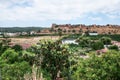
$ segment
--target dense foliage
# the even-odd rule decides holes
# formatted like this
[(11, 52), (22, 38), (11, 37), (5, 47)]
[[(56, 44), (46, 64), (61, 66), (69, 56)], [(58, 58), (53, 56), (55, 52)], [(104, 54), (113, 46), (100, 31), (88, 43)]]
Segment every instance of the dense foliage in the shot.
[(24, 32), (37, 31), (44, 29), (46, 28), (38, 27), (22, 27), (24, 28), (20, 27), (9, 27), (3, 28), (5, 27), (0, 27), (0, 31), (1, 30), (0, 32), (11, 32), (11, 33), (18, 32)]
[(91, 47), (92, 41), (89, 37), (80, 37), (75, 41), (78, 42), (81, 47)]
[[(0, 80), (2, 79), (3, 80), (55, 80), (59, 78), (61, 78), (65, 80), (119, 80), (120, 78), (120, 56), (119, 47), (115, 45), (111, 45), (111, 39), (107, 37), (101, 37), (98, 39), (92, 39), (91, 37), (81, 36), (75, 40), (80, 44), (63, 44), (61, 43), (61, 39), (57, 41), (47, 40), (40, 40), (36, 45), (32, 46), (29, 49), (25, 50), (24, 51), (20, 45), (16, 45), (12, 47), (9, 46), (10, 42), (10, 39), (6, 38), (0, 40)], [(96, 50), (99, 50), (104, 48), (104, 46), (105, 44), (107, 48), (108, 47), (108, 52), (98, 55), (97, 56)], [(109, 51), (110, 50), (115, 50), (113, 51)]]
[[(61, 74), (58, 76), (67, 77), (64, 75), (62, 75), (65, 70), (67, 71), (67, 69), (69, 66), (69, 61), (68, 59), (70, 55), (68, 50), (67, 47), (68, 46), (63, 45), (62, 46), (60, 41), (52, 42), (54, 41), (40, 41), (36, 47), (32, 48), (35, 53), (39, 56), (41, 56), (41, 59), (37, 59), (39, 60), (36, 62), (41, 62), (36, 64), (36, 65), (41, 66), (41, 68), (45, 70), (50, 74), (51, 74), (51, 79), (54, 80), (55, 80), (59, 71), (60, 71)], [(37, 52), (38, 51), (40, 52)]]
[(77, 67), (77, 69), (74, 74), (73, 77), (74, 80), (119, 80), (120, 78), (120, 52), (112, 51), (111, 51), (107, 52), (108, 53), (102, 55), (99, 57), (95, 55), (93, 55), (89, 58), (84, 60), (85, 59), (81, 59), (76, 67)]
[(15, 51), (22, 51), (23, 50), (22, 46), (21, 46), (17, 44), (12, 47)]
[[(103, 37), (107, 37), (111, 38), (111, 39), (116, 41), (120, 41), (120, 34), (114, 34), (110, 35), (106, 34), (99, 34), (101, 35), (91, 36), (89, 35), (85, 35), (85, 37), (88, 37), (92, 39), (93, 40), (98, 40)], [(80, 37), (82, 35), (80, 34), (72, 34), (65, 37), (66, 38), (72, 38), (76, 39)]]
[(103, 42), (99, 41), (97, 41), (92, 44), (92, 49), (95, 50), (99, 50), (104, 48), (104, 46)]
[(111, 43), (111, 38), (107, 37), (103, 37), (99, 40), (101, 40), (101, 43), (102, 41), (104, 45), (110, 45)]
[(3, 38), (5, 39), (1, 39), (0, 42), (0, 54), (1, 56), (3, 52), (4, 54), (4, 50), (5, 52), (8, 47), (9, 49), (9, 45), (11, 41), (11, 40), (7, 38)]
[(23, 56), (19, 56), (19, 54), (12, 49), (8, 49), (1, 55), (0, 60), (0, 64), (2, 65), (0, 65), (2, 77), (3, 80), (22, 80), (24, 78), (24, 74), (31, 71), (29, 70), (31, 69), (29, 63), (25, 61), (22, 57)]
[(111, 50), (115, 50), (118, 51), (119, 49), (119, 47), (115, 45), (114, 45), (107, 47)]

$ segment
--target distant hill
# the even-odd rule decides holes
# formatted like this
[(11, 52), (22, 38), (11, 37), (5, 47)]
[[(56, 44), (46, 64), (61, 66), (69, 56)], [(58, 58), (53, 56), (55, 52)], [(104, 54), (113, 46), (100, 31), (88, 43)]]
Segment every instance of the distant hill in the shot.
[(47, 29), (49, 28), (37, 27), (0, 27), (0, 32), (9, 32), (13, 33), (18, 32), (26, 32), (35, 31), (39, 31), (43, 29)]

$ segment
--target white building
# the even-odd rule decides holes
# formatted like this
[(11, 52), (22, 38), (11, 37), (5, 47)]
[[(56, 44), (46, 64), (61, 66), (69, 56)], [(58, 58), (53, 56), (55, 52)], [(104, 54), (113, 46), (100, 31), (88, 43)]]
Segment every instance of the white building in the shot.
[(98, 35), (98, 33), (89, 33), (90, 36), (94, 36)]
[(14, 37), (14, 36), (18, 36), (18, 34), (16, 33), (4, 33), (5, 36)]

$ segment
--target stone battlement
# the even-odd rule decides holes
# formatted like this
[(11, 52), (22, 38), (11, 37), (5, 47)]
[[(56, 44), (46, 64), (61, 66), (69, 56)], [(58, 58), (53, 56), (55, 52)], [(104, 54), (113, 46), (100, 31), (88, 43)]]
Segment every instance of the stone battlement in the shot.
[(72, 32), (77, 33), (82, 33), (87, 31), (90, 32), (96, 32), (100, 34), (120, 34), (120, 25), (109, 25), (111, 24), (103, 25), (95, 25), (97, 24), (91, 25), (77, 24), (76, 25), (66, 24), (58, 24), (60, 25), (56, 24), (52, 24), (52, 27), (51, 27), (54, 31), (58, 31), (56, 30), (60, 29), (65, 33), (74, 33)]

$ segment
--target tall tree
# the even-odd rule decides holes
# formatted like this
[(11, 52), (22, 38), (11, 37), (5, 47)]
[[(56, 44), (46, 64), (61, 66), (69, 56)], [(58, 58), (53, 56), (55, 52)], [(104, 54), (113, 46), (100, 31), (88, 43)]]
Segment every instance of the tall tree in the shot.
[(62, 74), (64, 70), (68, 68), (69, 66), (69, 62), (68, 58), (69, 54), (69, 51), (65, 45), (62, 45), (60, 41), (55, 42), (51, 41), (40, 41), (38, 47), (36, 47), (37, 49), (35, 50), (39, 51), (36, 53), (39, 54), (41, 57), (42, 55), (42, 60), (41, 62), (40, 60), (42, 69), (47, 70), (47, 72), (49, 72), (51, 76), (51, 79), (54, 80), (56, 79), (57, 75), (57, 74), (60, 70), (61, 74)]

